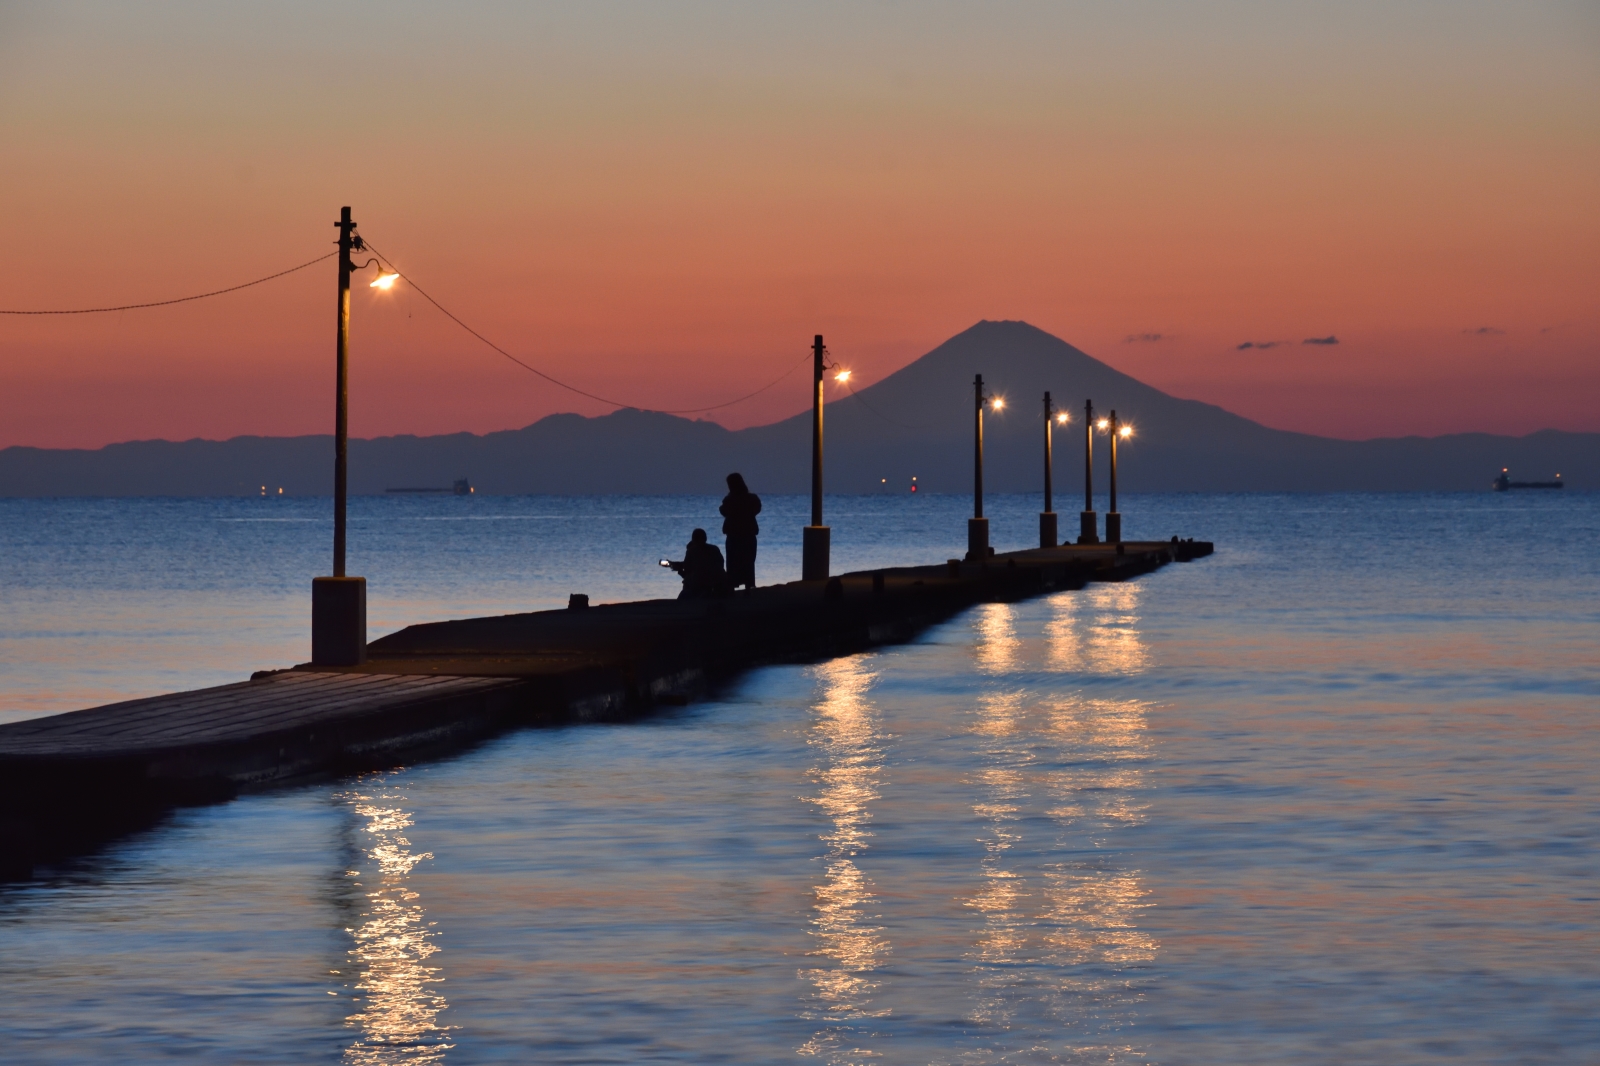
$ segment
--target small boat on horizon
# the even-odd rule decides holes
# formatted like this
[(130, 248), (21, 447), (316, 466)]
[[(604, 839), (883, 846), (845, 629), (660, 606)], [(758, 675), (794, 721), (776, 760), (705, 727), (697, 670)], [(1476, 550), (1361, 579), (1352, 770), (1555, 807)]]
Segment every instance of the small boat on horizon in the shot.
[(1494, 491), (1506, 491), (1514, 489), (1564, 489), (1565, 483), (1561, 480), (1561, 476), (1558, 472), (1553, 481), (1531, 482), (1522, 482), (1514, 481), (1509, 478), (1508, 468), (1502, 468), (1501, 474), (1492, 484)]
[(452, 494), (458, 496), (466, 496), (475, 494), (475, 489), (470, 483), (470, 478), (462, 478), (454, 481), (451, 487), (393, 487), (385, 489), (387, 493), (396, 494)]

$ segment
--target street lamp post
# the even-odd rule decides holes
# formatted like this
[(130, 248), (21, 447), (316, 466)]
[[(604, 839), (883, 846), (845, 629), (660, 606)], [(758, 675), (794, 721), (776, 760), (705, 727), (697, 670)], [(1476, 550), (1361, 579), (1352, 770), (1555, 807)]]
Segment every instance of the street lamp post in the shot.
[[(982, 375), (977, 374), (974, 381), (975, 448), (974, 455), (974, 514), (968, 523), (968, 551), (966, 557), (969, 561), (984, 561), (993, 553), (989, 543), (988, 521), (983, 512), (983, 406), (990, 398), (985, 395)], [(1004, 404), (996, 397), (993, 401), (996, 410)]]
[(1078, 544), (1094, 544), (1099, 543), (1097, 515), (1093, 508), (1092, 474), (1093, 468), (1093, 443), (1094, 421), (1092, 400), (1086, 400), (1085, 409), (1085, 504), (1080, 516), (1080, 534), (1077, 540)]
[(829, 577), (830, 529), (823, 522), (823, 426), (825, 349), (822, 335), (815, 335), (813, 348), (814, 358), (813, 391), (814, 402), (813, 423), (811, 495), (811, 524), (803, 528), (802, 563), (802, 580), (825, 580)]
[(348, 437), (348, 349), (350, 298), (350, 276), (354, 268), (350, 258), (351, 249), (360, 247), (349, 206), (342, 208), (339, 228), (335, 443), (333, 576), (312, 578), (312, 663), (323, 666), (351, 666), (366, 661), (366, 578), (346, 576), (346, 524)]
[(1053, 455), (1052, 424), (1056, 416), (1050, 392), (1046, 391), (1043, 398), (1044, 414), (1044, 505), (1039, 517), (1039, 544), (1041, 548), (1055, 548), (1058, 543), (1058, 533), (1057, 516), (1053, 509), (1052, 463)]
[(1110, 444), (1109, 465), (1109, 508), (1105, 517), (1106, 529), (1106, 542), (1111, 543), (1118, 543), (1122, 542), (1121, 527), (1121, 516), (1118, 510), (1117, 495), (1117, 444), (1119, 436), (1124, 435), (1114, 408), (1110, 414), (1108, 432)]

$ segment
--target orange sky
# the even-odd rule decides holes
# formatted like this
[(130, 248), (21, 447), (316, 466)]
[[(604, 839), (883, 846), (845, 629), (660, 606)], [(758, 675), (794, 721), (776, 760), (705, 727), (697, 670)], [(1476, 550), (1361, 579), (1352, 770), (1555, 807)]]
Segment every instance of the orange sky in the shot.
[[(245, 281), (321, 254), (341, 204), (353, 204), (362, 232), (448, 307), (521, 357), (585, 389), (657, 409), (711, 405), (761, 386), (802, 358), (815, 332), (869, 384), (981, 318), (1026, 319), (1148, 383), (1287, 428), (1347, 437), (1464, 431), (1600, 430), (1600, 23), (1592, 4), (808, 4), (477, 5), (461, 11), (419, 5), (12, 5), (0, 7), (0, 308), (54, 308), (159, 299)], [(332, 263), (245, 292), (172, 308), (73, 318), (0, 318), (0, 445), (94, 446), (121, 439), (326, 432), (331, 425), (334, 284)], [(353, 315), (352, 433), (483, 431), (524, 425), (556, 410), (609, 410), (544, 383), (484, 348), (404, 288), (384, 296), (358, 286)], [(762, 396), (714, 415), (730, 427), (772, 421), (807, 404), (799, 374)]]

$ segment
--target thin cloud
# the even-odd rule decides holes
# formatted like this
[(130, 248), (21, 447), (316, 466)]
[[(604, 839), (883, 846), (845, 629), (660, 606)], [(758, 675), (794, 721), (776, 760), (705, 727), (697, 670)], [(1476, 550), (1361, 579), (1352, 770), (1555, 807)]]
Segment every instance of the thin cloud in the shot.
[(1169, 335), (1157, 332), (1146, 332), (1144, 333), (1130, 334), (1125, 339), (1125, 343), (1153, 343), (1165, 340), (1172, 339)]
[(1287, 342), (1274, 340), (1265, 342), (1244, 342), (1237, 345), (1236, 350), (1258, 349), (1263, 350), (1270, 349), (1281, 345)]
[(1464, 329), (1462, 332), (1467, 335), (1484, 336), (1501, 336), (1505, 334), (1505, 330), (1490, 326), (1480, 326), (1482, 327)]
[(1313, 337), (1302, 340), (1301, 345), (1336, 345), (1340, 343), (1338, 339), (1335, 335), (1331, 335), (1321, 338)]

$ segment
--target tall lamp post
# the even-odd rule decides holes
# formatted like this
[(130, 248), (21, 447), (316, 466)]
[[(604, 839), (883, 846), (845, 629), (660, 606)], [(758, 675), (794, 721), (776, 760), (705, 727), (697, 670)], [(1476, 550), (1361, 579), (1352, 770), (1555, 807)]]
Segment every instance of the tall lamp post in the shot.
[(975, 413), (974, 492), (974, 516), (968, 521), (968, 551), (966, 557), (969, 561), (985, 561), (992, 553), (989, 543), (988, 521), (983, 512), (983, 409), (986, 401), (997, 411), (1003, 409), (1004, 401), (1002, 397), (989, 397), (985, 393), (982, 375), (977, 374), (974, 383)]
[[(357, 268), (351, 261), (350, 252), (365, 248), (351, 216), (351, 207), (345, 206), (336, 225), (339, 231), (337, 328), (336, 337), (336, 379), (333, 576), (312, 578), (312, 663), (321, 666), (352, 666), (366, 661), (366, 578), (346, 576), (346, 511), (348, 487), (348, 383), (350, 276)], [(399, 275), (382, 271), (372, 287), (388, 289)]]
[(829, 575), (830, 529), (823, 522), (823, 424), (825, 356), (826, 352), (822, 335), (815, 335), (813, 348), (814, 360), (813, 389), (814, 406), (813, 419), (811, 498), (811, 524), (803, 528), (802, 580), (827, 580)]
[(1046, 390), (1044, 397), (1044, 506), (1039, 518), (1039, 541), (1041, 549), (1058, 547), (1058, 531), (1057, 516), (1053, 509), (1053, 450), (1052, 423), (1058, 421), (1064, 424), (1068, 421), (1067, 413), (1055, 411), (1050, 392)]
[(1102, 420), (1110, 438), (1110, 457), (1109, 508), (1106, 518), (1106, 539), (1108, 543), (1118, 543), (1122, 542), (1121, 527), (1121, 516), (1118, 510), (1117, 497), (1117, 447), (1119, 438), (1127, 438), (1132, 436), (1132, 427), (1120, 423), (1116, 411), (1112, 409), (1109, 420)]
[(1093, 507), (1092, 475), (1093, 467), (1093, 446), (1094, 418), (1092, 400), (1086, 400), (1085, 409), (1085, 499), (1084, 508), (1080, 516), (1080, 534), (1077, 540), (1079, 544), (1099, 544), (1098, 527), (1098, 519)]

